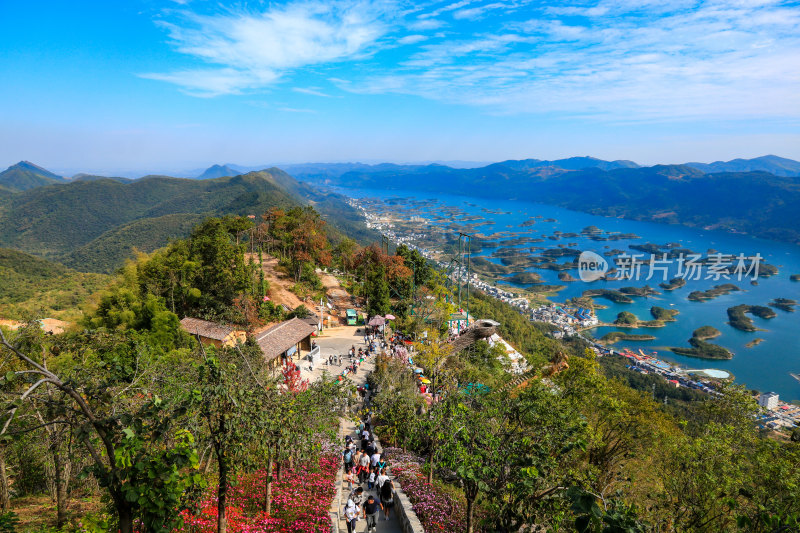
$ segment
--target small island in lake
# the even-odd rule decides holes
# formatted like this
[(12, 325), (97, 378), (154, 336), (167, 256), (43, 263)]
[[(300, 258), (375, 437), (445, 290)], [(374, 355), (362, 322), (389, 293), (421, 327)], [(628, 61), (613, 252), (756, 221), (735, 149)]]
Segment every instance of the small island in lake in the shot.
[(656, 306), (652, 306), (650, 310), (651, 314), (655, 320), (659, 320), (665, 322), (671, 322), (676, 320), (675, 317), (680, 312), (676, 309), (668, 309)]
[(715, 328), (711, 326), (706, 325), (701, 327), (697, 329), (693, 332), (693, 337), (702, 340), (706, 340), (720, 336), (721, 332)]
[(520, 272), (507, 277), (503, 280), (514, 284), (523, 285), (529, 285), (536, 284), (541, 282), (541, 278), (538, 273), (530, 272)]
[(727, 309), (727, 312), (729, 320), (729, 324), (733, 327), (740, 330), (749, 332), (759, 330), (755, 326), (752, 319), (746, 315), (746, 312), (764, 319), (771, 319), (778, 315), (773, 310), (768, 307), (764, 306), (742, 304)]
[(794, 274), (790, 275), (790, 280), (795, 282), (800, 281), (800, 274)]
[(655, 336), (644, 334), (632, 334), (624, 332), (612, 331), (600, 338), (599, 341), (605, 344), (612, 344), (621, 341), (647, 341), (656, 340)]
[(741, 289), (735, 285), (729, 283), (714, 286), (714, 287), (705, 291), (693, 291), (688, 295), (688, 299), (694, 301), (703, 301), (713, 299), (719, 296), (728, 294), (734, 291), (740, 291)]
[(590, 289), (583, 292), (581, 296), (598, 297), (604, 298), (616, 303), (633, 303), (633, 299), (619, 291), (607, 289)]
[(621, 311), (617, 316), (613, 324), (619, 327), (634, 328), (651, 328), (662, 327), (666, 324), (659, 320), (643, 321), (631, 312), (625, 311)]
[(746, 348), (750, 348), (756, 346), (765, 340), (762, 338), (756, 338), (746, 344), (745, 345)]
[(560, 272), (558, 275), (558, 279), (561, 281), (567, 282), (571, 282), (578, 281), (572, 275), (567, 272)]
[(792, 299), (784, 298), (774, 298), (768, 305), (786, 312), (794, 312), (794, 307), (797, 306), (797, 301)]
[(660, 283), (659, 286), (665, 290), (671, 291), (685, 286), (687, 282), (684, 278), (679, 278), (677, 277), (670, 280), (669, 283)]
[(704, 326), (694, 331), (693, 336), (688, 341), (692, 348), (671, 347), (670, 350), (675, 353), (681, 355), (706, 359), (732, 359), (733, 353), (727, 349), (718, 345), (702, 340), (718, 336), (721, 332), (710, 326)]
[(646, 297), (653, 295), (660, 295), (661, 293), (653, 289), (647, 285), (643, 287), (624, 287), (619, 289), (619, 292), (629, 296)]

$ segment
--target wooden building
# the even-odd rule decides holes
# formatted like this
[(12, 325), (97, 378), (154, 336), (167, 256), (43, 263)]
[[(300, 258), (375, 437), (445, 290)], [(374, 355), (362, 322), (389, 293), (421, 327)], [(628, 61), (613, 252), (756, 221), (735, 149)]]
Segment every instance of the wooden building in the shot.
[(270, 367), (276, 368), (286, 360), (298, 360), (304, 355), (303, 350), (307, 353), (311, 351), (311, 336), (317, 331), (317, 327), (297, 318), (292, 319), (273, 325), (256, 336), (256, 341)]
[(232, 327), (200, 319), (187, 317), (181, 320), (181, 325), (183, 329), (191, 335), (199, 337), (200, 342), (206, 345), (223, 346), (233, 346), (240, 342), (245, 342), (245, 332), (236, 330)]

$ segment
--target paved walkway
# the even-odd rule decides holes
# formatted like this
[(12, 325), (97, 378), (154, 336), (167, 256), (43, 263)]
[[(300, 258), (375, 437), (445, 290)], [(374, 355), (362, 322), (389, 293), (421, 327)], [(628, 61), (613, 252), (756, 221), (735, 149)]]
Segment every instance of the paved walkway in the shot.
[[(340, 326), (340, 327), (324, 329), (320, 336), (316, 337), (315, 341), (320, 348), (320, 362), (314, 365), (313, 370), (309, 369), (309, 362), (305, 359), (298, 363), (303, 378), (312, 381), (317, 381), (325, 372), (330, 376), (337, 376), (350, 364), (348, 353), (351, 346), (355, 347), (356, 352), (361, 348), (367, 349), (363, 339), (363, 327), (351, 326)], [(374, 355), (370, 359), (360, 366), (356, 375), (348, 374), (349, 378), (356, 378), (353, 382), (359, 385), (363, 384), (367, 376), (374, 368)], [(342, 356), (342, 364), (327, 365), (329, 355)]]
[[(314, 380), (322, 376), (325, 371), (329, 374), (338, 375), (349, 362), (347, 354), (350, 347), (355, 345), (356, 351), (361, 347), (365, 347), (363, 340), (363, 328), (352, 326), (325, 329), (316, 341), (320, 348), (322, 361), (327, 361), (328, 355), (342, 355), (342, 365), (316, 365), (313, 371), (309, 371), (307, 361), (305, 367), (301, 367), (304, 378)], [(377, 533), (403, 533), (396, 514), (396, 509), (392, 509), (390, 520), (386, 521), (382, 512), (378, 514)], [(356, 374), (348, 373), (347, 378), (357, 386), (364, 384), (369, 373), (373, 371), (376, 356), (372, 356), (359, 366)], [(342, 417), (340, 424), (340, 438), (341, 448), (344, 449), (344, 437), (349, 434), (356, 440), (355, 426), (352, 420)], [(343, 482), (342, 490), (341, 513), (350, 491)], [(366, 523), (363, 518), (357, 522), (356, 531), (360, 533), (366, 532)], [(376, 489), (369, 491), (365, 482), (362, 486), (364, 490), (364, 502), (370, 493), (377, 497)], [(343, 519), (339, 521), (339, 532), (347, 532), (346, 523)], [(354, 489), (360, 484), (353, 484)]]

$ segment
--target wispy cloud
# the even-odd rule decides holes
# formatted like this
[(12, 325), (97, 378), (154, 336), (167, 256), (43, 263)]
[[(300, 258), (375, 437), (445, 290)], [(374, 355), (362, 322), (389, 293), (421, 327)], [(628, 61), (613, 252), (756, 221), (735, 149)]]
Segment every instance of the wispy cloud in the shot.
[(264, 11), (228, 10), (212, 14), (200, 14), (189, 11), (182, 11), (178, 20), (158, 23), (167, 30), (174, 49), (205, 63), (203, 67), (164, 73), (146, 73), (142, 77), (170, 82), (180, 86), (188, 93), (200, 96), (214, 96), (241, 92), (245, 90), (267, 86), (277, 81), (284, 74), (303, 67), (352, 59), (370, 53), (370, 48), (388, 30), (383, 20), (388, 4), (356, 0), (342, 0), (334, 2), (300, 1), (272, 7)]
[(415, 44), (427, 40), (429, 36), (417, 34), (413, 34), (402, 37), (397, 40), (398, 43), (404, 45)]
[[(481, 107), (492, 113), (549, 113), (606, 120), (665, 120), (768, 117), (800, 117), (800, 7), (795, 0), (577, 0), (566, 2), (532, 2), (528, 0), (433, 0), (410, 4), (395, 0), (300, 0), (255, 11), (241, 9), (201, 15), (184, 7), (179, 18), (171, 17), (163, 24), (174, 47), (200, 65), (144, 76), (173, 83), (195, 96), (234, 94), (275, 85), (301, 69), (352, 93), (409, 94), (433, 100)], [(291, 89), (310, 96), (329, 96), (324, 90), (313, 87)]]
[(299, 93), (310, 95), (323, 97), (330, 98), (332, 95), (328, 94), (317, 88), (313, 88), (293, 87), (292, 91)]
[(800, 7), (796, 3), (777, 0), (604, 0), (569, 6), (549, 5), (520, 8), (514, 17), (500, 16), (491, 2), (465, 8), (479, 10), (472, 14), (481, 17), (483, 33), (465, 32), (433, 44), (424, 44), (391, 72), (376, 71), (348, 88), (357, 92), (415, 94), (431, 99), (484, 107), (494, 113), (556, 113), (594, 119), (629, 120), (731, 119), (800, 117)]

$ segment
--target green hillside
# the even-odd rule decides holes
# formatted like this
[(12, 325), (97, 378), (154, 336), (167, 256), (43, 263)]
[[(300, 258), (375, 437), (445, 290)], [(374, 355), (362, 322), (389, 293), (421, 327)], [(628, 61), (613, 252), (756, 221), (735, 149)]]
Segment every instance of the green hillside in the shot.
[(68, 319), (74, 318), (81, 313), (79, 309), (91, 294), (104, 287), (110, 278), (101, 274), (77, 272), (57, 263), (52, 262), (10, 249), (0, 248), (0, 318), (13, 319), (25, 319), (27, 313), (33, 313), (38, 317), (50, 317)]
[(131, 256), (134, 247), (141, 252), (151, 252), (162, 247), (170, 241), (189, 235), (192, 228), (198, 225), (207, 217), (203, 214), (177, 213), (158, 217), (141, 219), (110, 230), (63, 257), (63, 263), (72, 268), (87, 272), (109, 272), (119, 265), (124, 258)]
[(25, 191), (48, 185), (64, 182), (63, 178), (47, 170), (27, 161), (22, 161), (9, 167), (4, 171), (0, 173), (0, 186), (12, 191)]
[(287, 207), (310, 203), (329, 221), (334, 240), (339, 230), (363, 240), (375, 240), (375, 235), (368, 232), (358, 212), (346, 204), (341, 196), (318, 192), (309, 185), (300, 183), (278, 168), (244, 175), (205, 180), (197, 180), (155, 176), (129, 181), (102, 178), (69, 182), (57, 187), (44, 187), (9, 195), (0, 205), (0, 244), (63, 263), (80, 271), (109, 272), (120, 266), (132, 253), (133, 248), (148, 252), (165, 245), (172, 239), (186, 236), (191, 228), (208, 216), (235, 215), (259, 215), (273, 207)]

